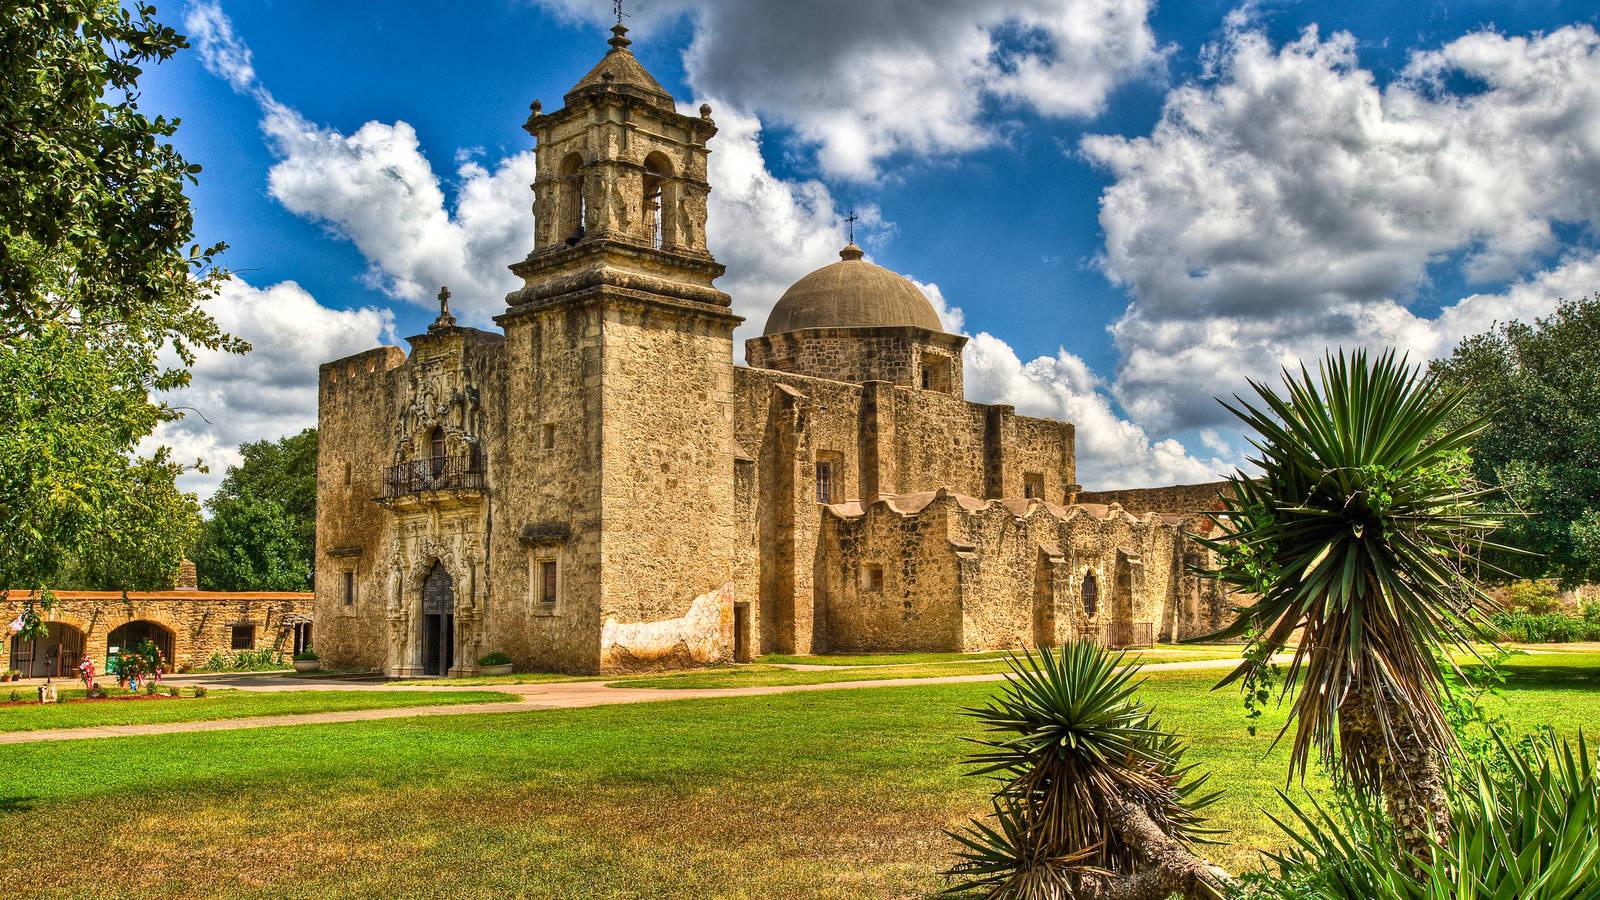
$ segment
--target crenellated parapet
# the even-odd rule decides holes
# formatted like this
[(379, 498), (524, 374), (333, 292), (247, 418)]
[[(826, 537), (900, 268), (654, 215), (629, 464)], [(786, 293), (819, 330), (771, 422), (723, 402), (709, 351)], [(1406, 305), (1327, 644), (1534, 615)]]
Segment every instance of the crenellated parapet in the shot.
[(952, 651), (1052, 645), (1082, 637), (1117, 646), (1141, 645), (1194, 632), (1176, 591), (1183, 576), (1182, 563), (1200, 549), (1186, 534), (1186, 517), (1153, 513), (1137, 517), (1115, 504), (1064, 505), (1028, 498), (982, 499), (943, 488), (825, 506), (821, 539), (827, 647), (836, 651), (865, 651), (895, 647)]

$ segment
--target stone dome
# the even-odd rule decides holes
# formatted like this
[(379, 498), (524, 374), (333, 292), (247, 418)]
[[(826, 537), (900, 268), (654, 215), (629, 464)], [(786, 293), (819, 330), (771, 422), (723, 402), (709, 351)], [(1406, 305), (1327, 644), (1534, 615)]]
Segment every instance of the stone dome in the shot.
[(924, 294), (904, 276), (863, 260), (863, 251), (852, 242), (842, 250), (840, 261), (823, 267), (803, 277), (787, 290), (770, 313), (762, 334), (769, 335), (809, 328), (827, 328), (912, 326), (938, 332), (944, 331), (938, 315)]

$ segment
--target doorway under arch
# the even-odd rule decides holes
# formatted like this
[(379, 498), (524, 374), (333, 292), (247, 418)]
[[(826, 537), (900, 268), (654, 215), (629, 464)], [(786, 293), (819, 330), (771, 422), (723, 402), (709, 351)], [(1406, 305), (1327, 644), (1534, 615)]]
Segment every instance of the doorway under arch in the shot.
[(135, 651), (147, 640), (153, 642), (161, 654), (164, 668), (170, 673), (174, 668), (174, 636), (172, 631), (159, 623), (146, 620), (134, 620), (114, 628), (107, 637), (107, 654), (105, 671), (110, 671), (112, 659), (122, 653)]
[(82, 656), (85, 641), (83, 631), (75, 626), (61, 622), (48, 622), (48, 634), (36, 641), (24, 640), (19, 636), (12, 636), (10, 650), (11, 667), (21, 672), (24, 677), (65, 677), (75, 675)]
[(453, 580), (447, 569), (437, 561), (432, 566), (422, 585), (423, 624), (422, 633), (422, 652), (424, 675), (446, 675), (454, 664), (454, 589)]

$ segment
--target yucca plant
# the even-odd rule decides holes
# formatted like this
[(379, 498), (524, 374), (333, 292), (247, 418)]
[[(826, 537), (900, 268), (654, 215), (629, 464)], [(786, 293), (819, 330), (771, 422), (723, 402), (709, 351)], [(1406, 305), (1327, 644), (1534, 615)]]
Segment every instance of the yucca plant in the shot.
[(1381, 796), (1398, 832), (1413, 851), (1444, 837), (1451, 827), (1444, 756), (1454, 741), (1440, 703), (1449, 651), (1490, 636), (1482, 612), (1493, 604), (1474, 582), (1479, 555), (1500, 522), (1479, 504), (1489, 493), (1471, 480), (1465, 452), (1483, 422), (1454, 426), (1463, 397), (1394, 355), (1327, 355), (1317, 374), (1283, 372), (1283, 391), (1251, 381), (1256, 397), (1223, 404), (1253, 430), (1258, 477), (1235, 472), (1217, 520), (1221, 533), (1200, 540), (1214, 551), (1219, 565), (1207, 573), (1234, 589), (1256, 594), (1258, 601), (1213, 640), (1260, 629), (1259, 648), (1223, 684), (1247, 675), (1300, 635), (1282, 689), (1295, 694), (1285, 731), (1295, 727), (1289, 775), (1305, 771), (1313, 747), (1327, 766), (1365, 796)]
[(1175, 892), (1194, 897), (1218, 897), (1227, 877), (1194, 856), (1188, 848), (1210, 835), (1199, 812), (1217, 797), (1203, 792), (1205, 777), (1190, 777), (1180, 741), (1153, 721), (1151, 711), (1135, 699), (1137, 666), (1123, 666), (1124, 658), (1087, 641), (1009, 657), (1010, 671), (1003, 688), (986, 706), (964, 710), (984, 724), (988, 734), (973, 740), (983, 748), (968, 759), (974, 775), (997, 779), (993, 817), (950, 835), (961, 844), (950, 893), (975, 891), (992, 900), (1054, 900), (1091, 897), (1164, 898)]
[(1512, 746), (1496, 735), (1509, 770), (1502, 775), (1479, 763), (1472, 777), (1454, 786), (1452, 807), (1455, 828), (1442, 846), (1428, 846), (1425, 856), (1411, 857), (1392, 840), (1372, 839), (1387, 830), (1388, 822), (1378, 809), (1360, 802), (1331, 811), (1314, 803), (1304, 807), (1285, 798), (1295, 817), (1294, 827), (1278, 822), (1295, 842), (1288, 851), (1269, 855), (1277, 870), (1253, 896), (1289, 900), (1580, 900), (1600, 900), (1600, 773), (1581, 733), (1575, 752), (1570, 744), (1547, 739), (1524, 746)]

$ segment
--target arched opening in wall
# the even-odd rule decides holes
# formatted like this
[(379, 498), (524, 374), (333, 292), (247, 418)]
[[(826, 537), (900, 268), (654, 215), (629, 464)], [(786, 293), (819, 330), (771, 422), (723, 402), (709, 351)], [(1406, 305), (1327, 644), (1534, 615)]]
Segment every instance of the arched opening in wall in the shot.
[(123, 624), (110, 632), (107, 638), (107, 654), (105, 671), (110, 671), (114, 659), (121, 654), (140, 651), (146, 641), (152, 642), (160, 653), (165, 671), (172, 672), (174, 667), (174, 636), (172, 631), (159, 623), (143, 620), (135, 620)]
[(644, 159), (643, 196), (642, 210), (648, 241), (651, 247), (659, 249), (669, 244), (674, 222), (674, 198), (671, 191), (672, 166), (666, 156), (659, 152), (652, 152)]
[(585, 209), (583, 162), (582, 156), (574, 151), (564, 158), (558, 170), (560, 185), (558, 212), (561, 239), (569, 246), (576, 244), (584, 235)]
[(1114, 582), (1113, 608), (1111, 612), (1112, 621), (1109, 625), (1108, 643), (1113, 646), (1120, 647), (1149, 645), (1153, 640), (1153, 622), (1134, 622), (1134, 605), (1133, 600), (1135, 576), (1135, 567), (1142, 566), (1142, 561), (1137, 555), (1118, 550)]
[(1053, 594), (1052, 557), (1041, 551), (1035, 567), (1034, 587), (1033, 630), (1032, 640), (1035, 648), (1047, 648), (1056, 646), (1056, 614)]
[(35, 640), (25, 640), (18, 636), (12, 636), (10, 650), (11, 667), (21, 672), (23, 677), (63, 677), (75, 675), (83, 654), (84, 634), (80, 629), (67, 623), (48, 622), (46, 635)]
[(1085, 573), (1081, 586), (1081, 595), (1082, 605), (1085, 616), (1093, 618), (1096, 614), (1098, 606), (1098, 595), (1099, 591), (1097, 579), (1093, 570)]
[(423, 583), (422, 590), (423, 623), (422, 634), (422, 653), (425, 675), (446, 675), (454, 664), (454, 586), (452, 577), (442, 564), (435, 561)]

